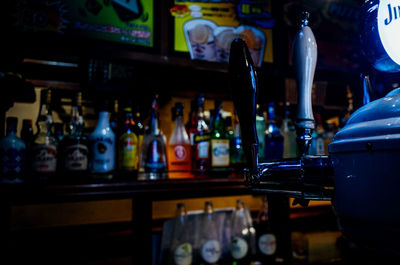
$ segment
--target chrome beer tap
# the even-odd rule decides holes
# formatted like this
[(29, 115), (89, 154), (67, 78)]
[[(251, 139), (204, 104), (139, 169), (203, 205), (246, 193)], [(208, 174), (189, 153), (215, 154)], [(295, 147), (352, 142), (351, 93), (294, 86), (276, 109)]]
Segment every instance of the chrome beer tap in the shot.
[(301, 204), (306, 205), (310, 199), (323, 200), (331, 200), (333, 196), (333, 169), (331, 161), (327, 156), (310, 156), (305, 154), (312, 139), (311, 135), (315, 125), (312, 109), (311, 98), (311, 93), (317, 55), (317, 47), (315, 38), (308, 24), (308, 13), (304, 13), (301, 27), (297, 33), (293, 43), (293, 64), (295, 68), (298, 88), (298, 104), (295, 124), (297, 135), (297, 141), (302, 154), (299, 158), (276, 161), (258, 162), (258, 144), (255, 123), (257, 92), (258, 88), (257, 73), (245, 42), (241, 39), (236, 39), (232, 42), (229, 63), (229, 71), (234, 102), (237, 110), (240, 123), (244, 149), (247, 161), (247, 167), (244, 173), (246, 186), (257, 192), (280, 193), (296, 198)]

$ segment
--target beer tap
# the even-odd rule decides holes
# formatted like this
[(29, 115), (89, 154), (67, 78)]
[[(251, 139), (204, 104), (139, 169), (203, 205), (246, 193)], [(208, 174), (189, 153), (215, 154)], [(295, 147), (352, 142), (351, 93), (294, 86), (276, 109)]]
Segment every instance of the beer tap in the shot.
[(248, 187), (257, 192), (280, 193), (296, 198), (301, 204), (307, 205), (309, 199), (326, 200), (331, 200), (333, 196), (333, 169), (331, 161), (327, 156), (312, 156), (306, 155), (307, 149), (312, 139), (311, 134), (314, 127), (314, 121), (311, 100), (311, 92), (316, 63), (317, 49), (315, 38), (308, 24), (308, 13), (304, 13), (301, 27), (297, 33), (293, 43), (293, 56), (298, 88), (298, 103), (297, 114), (295, 123), (298, 143), (302, 154), (299, 158), (274, 161), (258, 162), (258, 145), (255, 125), (256, 103), (258, 86), (256, 69), (251, 58), (247, 45), (242, 39), (235, 39), (231, 45), (229, 65), (229, 71), (234, 102), (240, 122), (243, 144), (247, 162), (247, 167), (244, 172), (245, 182)]
[(311, 135), (315, 125), (312, 108), (312, 101), (311, 97), (313, 80), (316, 66), (317, 54), (317, 44), (313, 33), (308, 25), (309, 13), (307, 12), (303, 12), (301, 26), (294, 39), (292, 48), (293, 50), (293, 66), (295, 70), (298, 92), (298, 99), (297, 112), (295, 124), (297, 135), (297, 141), (301, 155), (306, 154), (312, 139)]

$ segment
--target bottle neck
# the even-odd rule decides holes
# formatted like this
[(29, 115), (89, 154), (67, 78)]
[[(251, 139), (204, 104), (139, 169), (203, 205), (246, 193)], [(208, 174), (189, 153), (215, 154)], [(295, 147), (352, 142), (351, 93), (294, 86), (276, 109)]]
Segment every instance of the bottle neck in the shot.
[(175, 124), (175, 128), (184, 128), (184, 125), (183, 116), (180, 116), (180, 115), (176, 117)]
[(81, 129), (82, 124), (81, 117), (78, 106), (77, 105), (73, 107), (71, 111), (71, 120), (69, 125), (69, 129), (71, 134), (75, 134), (79, 132)]
[(151, 134), (154, 135), (159, 135), (160, 132), (159, 131), (158, 121), (157, 114), (155, 110), (152, 111), (151, 126)]
[(51, 124), (44, 120), (38, 122), (38, 130), (40, 134), (50, 135), (50, 128)]
[(16, 125), (17, 124), (11, 124), (7, 126), (6, 134), (7, 136), (12, 135), (16, 135), (16, 130), (17, 132)]
[(109, 112), (107, 111), (100, 111), (99, 116), (99, 118), (97, 127), (100, 128), (110, 127), (109, 116)]

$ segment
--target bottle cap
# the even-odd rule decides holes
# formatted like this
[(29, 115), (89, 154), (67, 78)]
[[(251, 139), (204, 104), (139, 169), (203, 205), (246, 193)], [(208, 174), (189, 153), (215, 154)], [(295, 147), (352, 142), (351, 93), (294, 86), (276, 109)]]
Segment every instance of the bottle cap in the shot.
[(18, 122), (18, 118), (16, 117), (7, 117), (6, 121), (8, 125), (9, 124), (17, 124)]
[(32, 124), (32, 120), (30, 119), (23, 119), (23, 125), (26, 125), (24, 126), (29, 125), (31, 126)]
[(176, 102), (174, 107), (171, 109), (172, 113), (172, 119), (174, 120), (179, 116), (183, 116), (183, 110), (184, 106), (183, 103), (179, 102)]

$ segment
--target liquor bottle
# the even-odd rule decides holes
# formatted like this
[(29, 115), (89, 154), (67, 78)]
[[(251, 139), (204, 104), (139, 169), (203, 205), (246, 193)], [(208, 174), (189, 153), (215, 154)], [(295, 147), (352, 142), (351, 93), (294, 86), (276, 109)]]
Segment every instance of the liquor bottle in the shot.
[(204, 107), (204, 95), (200, 94), (197, 98), (196, 106), (197, 110), (195, 114), (195, 127), (193, 131), (191, 131), (193, 135), (192, 156), (192, 167), (196, 172), (200, 174), (204, 174), (208, 170), (210, 166), (210, 151), (209, 153), (210, 145), (210, 135), (209, 131), (208, 126), (205, 120)]
[(25, 157), (25, 161), (24, 170), (30, 170), (31, 165), (30, 158), (31, 150), (31, 146), (33, 142), (34, 136), (32, 124), (32, 120), (30, 119), (23, 119), (22, 128), (20, 132), (21, 138), (24, 142), (26, 146)]
[(298, 157), (298, 146), (296, 140), (296, 133), (295, 128), (293, 122), (290, 117), (290, 106), (288, 102), (287, 102), (285, 106), (285, 112), (284, 116), (280, 130), (284, 140), (283, 145), (283, 158), (294, 158)]
[(214, 116), (212, 129), (210, 145), (211, 145), (210, 149), (211, 153), (211, 165), (213, 169), (228, 169), (230, 161), (229, 150), (229, 140), (227, 137), (225, 127), (224, 120), (222, 116), (222, 107), (219, 103), (216, 107), (214, 111), (215, 116)]
[(194, 145), (194, 136), (197, 129), (197, 109), (198, 103), (196, 99), (191, 101), (191, 105), (190, 110), (188, 117), (188, 121), (186, 125), (186, 129), (189, 136), (190, 142), (193, 147)]
[(271, 228), (271, 224), (269, 218), (269, 212), (267, 196), (264, 196), (262, 200), (262, 207), (258, 214), (256, 226), (255, 225), (256, 231), (256, 239), (257, 243), (256, 245), (257, 249), (256, 254), (256, 260), (264, 264), (271, 264), (275, 262), (275, 258), (277, 246), (276, 241), (276, 237)]
[(58, 123), (58, 122), (53, 124), (54, 129), (54, 133), (53, 134), (58, 144), (59, 143), (62, 141), (62, 140), (64, 136), (64, 124), (62, 123)]
[(282, 159), (283, 153), (283, 137), (278, 126), (276, 125), (275, 116), (275, 104), (272, 102), (268, 104), (268, 117), (266, 125), (265, 138), (265, 160), (277, 160)]
[(119, 136), (118, 149), (119, 169), (126, 171), (137, 171), (137, 153), (138, 141), (137, 137), (135, 133), (135, 123), (133, 117), (132, 110), (130, 107), (126, 107), (123, 111), (125, 119), (124, 123), (124, 127), (119, 129), (121, 131), (122, 135)]
[(192, 229), (189, 222), (186, 210), (185, 203), (178, 203), (172, 231), (172, 236), (171, 243), (168, 260), (168, 264), (184, 265), (188, 265), (192, 264), (193, 258), (193, 244)]
[(115, 133), (112, 131), (109, 119), (109, 113), (104, 106), (99, 113), (99, 117), (97, 125), (93, 133), (89, 136), (91, 157), (90, 162), (90, 169), (95, 173), (105, 173), (110, 172), (115, 169)]
[(51, 89), (42, 89), (40, 93), (40, 105), (39, 110), (38, 117), (36, 121), (36, 127), (39, 128), (39, 122), (46, 122), (50, 125), (49, 130), (50, 130), (53, 125), (53, 120), (51, 106)]
[(309, 150), (308, 154), (313, 155), (325, 155), (325, 131), (322, 122), (321, 114), (317, 113), (315, 114), (316, 124), (316, 128), (313, 132), (312, 135), (312, 139)]
[(239, 122), (238, 117), (235, 110), (233, 118), (233, 135), (231, 139), (230, 140), (230, 164), (232, 168), (238, 169), (242, 169), (244, 166), (245, 160), (240, 130), (240, 126)]
[(252, 224), (252, 220), (248, 208), (244, 208), (244, 202), (241, 200), (237, 200), (236, 207), (232, 215), (231, 230), (231, 244), (230, 248), (231, 256), (232, 260), (237, 264), (250, 264), (251, 260), (255, 253), (255, 230)]
[[(53, 173), (56, 171), (57, 163), (57, 143), (56, 139), (52, 136), (51, 129), (53, 120), (52, 115), (50, 108), (51, 96), (51, 90), (50, 89), (46, 90), (41, 90), (41, 104), (39, 116), (36, 123), (38, 127), (38, 131), (33, 141), (31, 152), (31, 164), (33, 172), (42, 173)], [(48, 176), (41, 176), (41, 180), (48, 180)]]
[(222, 253), (222, 249), (221, 240), (218, 227), (218, 221), (217, 217), (214, 212), (212, 202), (208, 201), (205, 204), (204, 212), (201, 218), (201, 222), (200, 226), (201, 228), (199, 237), (198, 252), (198, 256), (201, 261), (201, 264), (217, 264), (221, 257)]
[(24, 170), (25, 164), (26, 150), (26, 146), (23, 140), (16, 136), (18, 119), (15, 117), (8, 117), (6, 120), (6, 136), (0, 140), (0, 153), (1, 173), (2, 177), (1, 182), (22, 182), (23, 180), (22, 174)]
[(168, 167), (169, 173), (169, 178), (193, 178), (194, 176), (191, 172), (191, 147), (189, 137), (186, 131), (183, 120), (183, 110), (184, 106), (181, 102), (177, 102), (172, 109), (172, 117), (175, 122), (174, 129), (167, 146)]
[(116, 136), (117, 137), (120, 135), (118, 131), (119, 119), (119, 106), (118, 101), (119, 100), (115, 99), (113, 105), (113, 110), (110, 115), (110, 126), (112, 130)]
[(148, 179), (161, 179), (166, 177), (167, 164), (164, 138), (159, 128), (158, 113), (158, 105), (157, 100), (158, 96), (157, 94), (152, 103), (150, 133), (145, 135), (142, 146), (141, 158), (142, 164), (146, 175), (145, 178)]
[(21, 137), (21, 138), (25, 143), (28, 150), (28, 146), (32, 143), (34, 137), (32, 124), (32, 120), (30, 119), (24, 119), (22, 124), (22, 128), (20, 133)]
[(141, 119), (141, 114), (139, 110), (139, 108), (137, 105), (136, 110), (134, 117), (134, 123), (135, 121), (134, 130), (135, 135), (136, 133), (137, 139), (137, 143), (136, 162), (136, 167), (139, 171), (140, 162), (140, 158), (142, 147), (145, 129)]
[(326, 128), (325, 132), (323, 133), (324, 143), (324, 154), (322, 155), (328, 155), (328, 146), (331, 142), (335, 133), (336, 124), (333, 122), (328, 122)]
[(256, 111), (256, 128), (258, 140), (258, 157), (260, 161), (264, 161), (265, 151), (265, 138), (266, 122), (264, 112), (260, 106), (261, 105), (257, 104)]
[(88, 167), (89, 155), (89, 143), (87, 138), (83, 132), (83, 121), (80, 109), (81, 103), (81, 92), (78, 92), (72, 101), (71, 116), (70, 121), (67, 127), (69, 132), (62, 140), (59, 146), (59, 153), (60, 157), (58, 158), (60, 169), (67, 172), (83, 172), (87, 171)]

